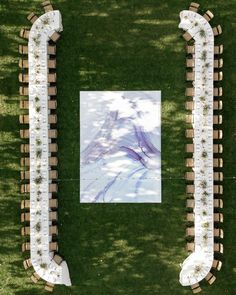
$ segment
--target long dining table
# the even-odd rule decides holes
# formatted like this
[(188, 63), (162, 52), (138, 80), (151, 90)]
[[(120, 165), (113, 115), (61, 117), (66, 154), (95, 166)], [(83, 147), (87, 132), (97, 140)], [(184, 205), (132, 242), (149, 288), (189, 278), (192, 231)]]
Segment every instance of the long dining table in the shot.
[(194, 82), (193, 80), (194, 94), (193, 98), (194, 106), (192, 113), (193, 115), (193, 125), (194, 135), (193, 139), (194, 147), (193, 157), (194, 161), (194, 198), (195, 202), (194, 209), (194, 241), (195, 247), (194, 252), (187, 257), (181, 265), (180, 279), (180, 283), (184, 286), (194, 285), (204, 279), (209, 272), (212, 266), (214, 257), (214, 208), (213, 203), (214, 199), (213, 162), (213, 114), (214, 82), (213, 78), (214, 68), (214, 35), (211, 27), (204, 17), (197, 13), (189, 10), (185, 10), (180, 12), (180, 22), (179, 27), (189, 33), (195, 41), (194, 68)]

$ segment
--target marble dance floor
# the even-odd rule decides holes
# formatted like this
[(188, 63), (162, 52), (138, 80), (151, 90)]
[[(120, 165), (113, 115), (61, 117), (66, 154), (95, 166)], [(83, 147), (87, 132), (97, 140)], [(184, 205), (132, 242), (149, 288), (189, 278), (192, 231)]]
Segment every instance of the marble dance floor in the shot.
[(82, 91), (80, 94), (80, 202), (85, 203), (161, 203), (161, 91)]

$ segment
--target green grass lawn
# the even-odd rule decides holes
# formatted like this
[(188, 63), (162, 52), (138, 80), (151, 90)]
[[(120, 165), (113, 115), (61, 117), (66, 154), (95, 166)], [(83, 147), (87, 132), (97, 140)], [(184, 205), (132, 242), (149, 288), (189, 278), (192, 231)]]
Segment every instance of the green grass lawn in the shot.
[[(184, 147), (186, 142), (184, 134), (186, 127), (184, 122), (185, 114), (185, 45), (178, 27), (180, 11), (188, 7), (189, 1), (132, 0), (128, 1), (102, 0), (54, 0), (53, 5), (62, 12), (64, 32), (57, 45), (58, 104), (59, 186), (59, 251), (65, 258), (69, 266), (73, 286), (69, 288), (62, 286), (55, 286), (55, 294), (104, 295), (176, 295), (191, 294), (190, 289), (182, 287), (178, 281), (180, 265), (187, 255), (185, 251), (185, 232), (186, 224), (184, 167), (185, 159)], [(163, 200), (162, 204), (131, 204), (97, 204), (87, 205), (79, 203), (79, 92), (83, 90), (162, 90), (162, 144)], [(18, 36), (20, 28), (29, 25), (25, 17), (32, 11), (42, 14), (40, 1), (10, 0), (1, 0), (0, 7), (0, 197), (0, 295), (23, 295), (44, 294), (42, 283), (33, 286), (29, 278), (32, 271), (23, 271), (22, 260), (28, 256), (21, 253), (20, 218), (20, 144), (18, 115), (20, 114), (18, 88), (18, 43), (22, 42)], [(236, 118), (235, 114), (236, 62), (235, 56), (236, 38), (234, 33), (236, 29), (236, 6), (233, 0), (217, 1), (201, 1), (203, 8), (212, 10), (215, 15), (214, 24), (220, 23), (223, 28), (223, 35), (217, 39), (224, 44), (224, 94), (223, 98), (224, 162), (224, 252), (222, 269), (217, 275), (217, 280), (211, 287), (204, 283), (204, 295), (236, 295), (236, 164)]]

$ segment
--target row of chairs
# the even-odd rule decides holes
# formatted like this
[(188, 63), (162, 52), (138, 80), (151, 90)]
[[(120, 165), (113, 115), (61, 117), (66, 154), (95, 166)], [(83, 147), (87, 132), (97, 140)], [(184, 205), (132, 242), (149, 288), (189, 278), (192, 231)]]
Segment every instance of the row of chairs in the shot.
[[(221, 72), (214, 72), (213, 77), (214, 82), (222, 81), (223, 79), (223, 72), (219, 71)], [(186, 81), (191, 81), (191, 82), (195, 80), (195, 74), (192, 70), (192, 72), (186, 72)], [(187, 67), (192, 67), (193, 69), (195, 65), (193, 64), (195, 63), (194, 60), (190, 59), (187, 59), (186, 64)], [(217, 64), (221, 61), (219, 60), (215, 60), (215, 64), (216, 62)], [(224, 64), (221, 64), (221, 68), (223, 65)], [(191, 62), (191, 66), (190, 64)]]
[[(214, 16), (212, 12), (209, 10), (208, 10), (204, 13), (203, 17), (207, 20), (205, 21), (210, 22)], [(192, 2), (191, 3), (189, 7), (190, 12), (191, 11), (198, 12), (200, 5), (198, 3)], [(212, 29), (213, 31), (214, 36), (218, 36), (218, 35), (222, 34), (222, 29), (220, 25), (218, 25)], [(191, 40), (192, 38), (191, 34), (190, 34), (187, 32), (186, 31), (183, 35), (184, 38), (187, 42)]]
[[(22, 83), (29, 83), (29, 78), (28, 74), (22, 73), (20, 73), (19, 76), (19, 82)], [(49, 84), (50, 83), (56, 83), (56, 77), (57, 79), (56, 73), (49, 73), (47, 79)]]
[[(29, 68), (29, 64), (28, 59), (20, 58), (19, 61), (19, 68), (23, 69), (27, 69)], [(48, 58), (48, 68), (51, 69), (56, 69), (56, 59), (54, 59), (50, 58), (49, 60)]]
[[(223, 94), (223, 88), (221, 87), (216, 87), (213, 89), (213, 93), (214, 97), (221, 97)], [(193, 97), (195, 95), (194, 90), (194, 88), (192, 87), (188, 87), (187, 89), (186, 87), (185, 95), (189, 97)]]
[[(55, 100), (50, 100), (52, 99), (48, 100), (48, 109), (51, 110), (56, 110), (57, 106), (57, 101)], [(20, 103), (20, 109), (24, 110), (28, 110), (29, 108), (29, 101), (27, 100), (21, 100)]]
[[(223, 53), (223, 49), (224, 49), (222, 44), (220, 45), (215, 45), (214, 48), (214, 55), (221, 55)], [(187, 54), (195, 54), (195, 45), (191, 45), (187, 44), (186, 46), (186, 50)]]
[[(30, 78), (28, 72), (29, 63), (27, 58), (28, 56), (28, 46), (23, 44), (19, 45), (19, 52), (24, 57), (19, 60), (19, 66), (22, 71), (19, 75), (19, 82), (24, 84), (19, 88), (20, 95), (25, 96), (29, 96), (29, 90), (27, 86)], [(29, 186), (30, 173), (29, 169), (30, 165), (30, 158), (25, 154), (29, 154), (30, 150), (29, 143), (22, 143), (20, 149), (24, 157), (21, 158), (21, 166), (25, 168), (21, 172), (21, 180), (24, 184), (21, 184), (21, 193), (26, 194), (30, 192), (30, 184)], [(49, 228), (49, 234), (53, 237), (58, 235), (58, 229), (55, 223), (58, 219), (57, 209), (58, 207), (58, 201), (54, 194), (58, 192), (58, 187), (56, 183), (49, 183), (49, 192), (53, 194), (53, 198), (49, 198), (49, 220), (53, 223)], [(56, 45), (51, 42), (56, 42), (60, 37), (60, 33), (54, 32), (50, 38), (51, 40), (47, 46), (48, 62), (49, 72), (47, 78), (48, 83), (56, 83), (57, 77), (55, 72), (52, 71), (56, 69), (56, 59), (54, 58), (56, 54)], [(24, 225), (21, 230), (22, 237), (30, 237), (30, 199), (25, 199), (21, 201), (21, 221)], [(57, 107), (57, 101), (51, 98), (56, 96), (57, 92), (57, 89), (55, 85), (50, 85), (48, 88), (48, 94), (50, 98), (48, 101), (48, 108), (51, 112), (48, 116), (48, 124), (57, 124), (57, 116), (54, 112)], [(48, 138), (50, 139), (49, 148), (49, 153), (56, 153), (58, 150), (58, 146), (54, 141), (57, 137), (57, 129), (48, 129)], [(53, 167), (57, 167), (58, 161), (57, 156), (49, 156), (49, 164), (52, 168), (49, 172), (49, 179), (53, 181), (58, 180), (58, 172)], [(42, 5), (45, 13), (53, 11), (53, 7), (49, 1), (44, 1)], [(29, 124), (29, 114), (22, 114), (19, 118), (20, 124)], [(29, 110), (29, 101), (25, 99), (20, 101), (20, 110)], [(55, 240), (49, 243), (49, 250), (52, 252), (58, 252), (58, 244)], [(20, 129), (20, 137), (23, 139), (29, 139), (29, 129)], [(23, 28), (20, 32), (21, 37), (27, 40), (29, 39), (29, 29)], [(26, 18), (33, 24), (39, 18), (36, 14), (32, 12)], [(26, 241), (22, 244), (22, 252), (30, 251), (30, 242)], [(23, 265), (26, 270), (32, 267), (31, 258), (24, 260)], [(55, 285), (47, 281), (45, 285), (45, 290), (52, 292)], [(39, 282), (40, 277), (35, 271), (31, 276), (31, 280), (35, 283)], [(53, 259), (59, 266), (63, 260), (58, 254), (54, 254)]]
[[(213, 138), (214, 140), (218, 140), (223, 138), (223, 131), (221, 130), (216, 129), (218, 130), (213, 130)], [(185, 134), (186, 138), (193, 139), (194, 137), (194, 130), (192, 129), (186, 129)]]
[[(47, 51), (48, 55), (52, 55), (52, 56), (56, 55), (56, 46), (55, 44), (51, 44), (47, 46)], [(19, 53), (23, 55), (28, 55), (28, 46), (26, 45), (20, 44), (19, 47)]]
[[(32, 268), (32, 263), (30, 258), (27, 259), (23, 261), (23, 266), (25, 270)], [(63, 262), (63, 258), (57, 254), (55, 254), (53, 258), (54, 262), (59, 265)], [(36, 283), (40, 280), (40, 276), (35, 272), (31, 275), (30, 279), (31, 277), (32, 282)], [(50, 283), (51, 282), (46, 282), (45, 286), (45, 290), (51, 292), (53, 292), (54, 284)], [(50, 245), (50, 250), (53, 249), (52, 251), (56, 251), (57, 250), (53, 250), (58, 248), (57, 243), (58, 242), (51, 242)], [(30, 244), (28, 243), (24, 243), (24, 249), (26, 249), (26, 251), (30, 251)]]
[[(19, 94), (22, 96), (27, 96), (29, 95), (29, 91), (28, 87), (24, 86), (20, 86), (19, 90)], [(56, 96), (57, 92), (57, 90), (56, 86), (49, 86), (48, 89), (48, 95), (51, 96)]]
[[(195, 234), (194, 223), (195, 218), (193, 209), (194, 211), (195, 202), (193, 197), (195, 189), (193, 182), (195, 178), (195, 172), (193, 170), (185, 172), (185, 178), (187, 183), (186, 188), (186, 192), (188, 197), (186, 202), (187, 216), (186, 220), (188, 225), (186, 229), (186, 237), (188, 241), (186, 248), (188, 252), (193, 252), (195, 247), (194, 241), (190, 242), (189, 239), (193, 239)], [(220, 211), (223, 207), (223, 200), (220, 198), (214, 198), (214, 222), (215, 226), (214, 231), (214, 239), (223, 239), (224, 235), (223, 230), (219, 226), (223, 221), (223, 215)], [(192, 82), (195, 78), (195, 59), (194, 61), (195, 48), (195, 44), (186, 44), (186, 50), (187, 56), (186, 63), (186, 67), (191, 69), (191, 71), (188, 70), (186, 74), (186, 82)], [(223, 182), (223, 172), (219, 171), (217, 170), (223, 166), (223, 159), (218, 157), (213, 159), (213, 167), (218, 169), (214, 171), (214, 195), (218, 196), (223, 194), (223, 186), (218, 183)], [(222, 100), (216, 99), (223, 96), (223, 89), (217, 85), (214, 89), (213, 94), (215, 98), (213, 105), (214, 114), (213, 117), (213, 124), (218, 125), (222, 124), (223, 119), (221, 114), (215, 114), (215, 111), (219, 111), (222, 110), (223, 106)], [(221, 69), (223, 66), (223, 59), (219, 57), (223, 52), (223, 45), (216, 45), (214, 48), (214, 53), (215, 57), (214, 64), (214, 69)], [(213, 150), (214, 155), (218, 155), (223, 153), (223, 148), (222, 144), (214, 143)], [(214, 250), (215, 254), (223, 254), (223, 244), (216, 241), (214, 244)], [(222, 130), (213, 130), (213, 139), (216, 140), (222, 139), (223, 135)], [(186, 111), (194, 111), (194, 100), (188, 100), (185, 104)], [(215, 258), (212, 266), (212, 270), (220, 270), (222, 265), (221, 261)], [(213, 79), (216, 82), (222, 81), (223, 77), (222, 71), (214, 72)], [(210, 284), (214, 282), (216, 278), (212, 272), (210, 271), (204, 279)], [(189, 8), (190, 11), (199, 12), (199, 4), (191, 1)], [(186, 129), (185, 135), (187, 139), (194, 139), (194, 129)], [(191, 286), (192, 293), (198, 293), (203, 291), (198, 283)], [(194, 143), (186, 143), (186, 153), (194, 153)], [(187, 87), (186, 90), (185, 95), (192, 98), (195, 94), (194, 88)], [(213, 13), (209, 10), (202, 16), (209, 22), (214, 17)], [(186, 158), (186, 168), (194, 168), (194, 162), (193, 158)], [(221, 25), (213, 28), (214, 37), (222, 33)], [(193, 124), (194, 117), (191, 113), (186, 116), (186, 124)], [(187, 32), (182, 35), (187, 42), (191, 40), (192, 36)], [(204, 182), (203, 185), (207, 185)], [(206, 156), (204, 153), (203, 157)]]
[[(52, 139), (56, 139), (57, 137), (58, 132), (57, 131), (56, 129), (49, 129), (48, 132), (48, 138)], [(21, 129), (20, 132), (20, 138), (24, 139), (28, 139), (29, 137), (29, 129)]]

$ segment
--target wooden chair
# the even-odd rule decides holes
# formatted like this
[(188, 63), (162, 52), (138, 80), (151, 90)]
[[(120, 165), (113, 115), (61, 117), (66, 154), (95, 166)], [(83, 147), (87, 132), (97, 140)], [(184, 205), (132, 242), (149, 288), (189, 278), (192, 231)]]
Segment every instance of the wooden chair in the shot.
[(213, 268), (219, 271), (220, 271), (222, 266), (222, 262), (216, 259), (214, 259), (212, 267)]
[(55, 129), (49, 129), (48, 132), (48, 137), (54, 139), (52, 138), (57, 138), (57, 130)]
[(21, 230), (21, 236), (29, 236), (30, 234), (30, 227), (28, 226), (24, 226), (26, 227), (22, 227)]
[(28, 242), (24, 242), (22, 245), (22, 252), (30, 251), (30, 243)]
[(213, 284), (216, 279), (216, 278), (210, 271), (205, 278), (205, 279), (210, 285)]
[(49, 157), (49, 165), (52, 166), (57, 166), (58, 165), (58, 161), (57, 157)]
[(214, 158), (213, 161), (213, 167), (216, 168), (222, 168), (223, 166), (223, 159), (221, 158)]
[(46, 12), (48, 12), (53, 11), (53, 7), (50, 2), (51, 1), (44, 1), (42, 4), (43, 8), (46, 14)]
[(23, 265), (25, 270), (29, 269), (32, 265), (31, 259), (30, 258), (23, 261)]
[(213, 139), (222, 139), (223, 137), (223, 131), (221, 130), (213, 130)]
[(54, 32), (50, 37), (50, 39), (54, 42), (58, 42), (56, 41), (60, 38), (60, 34), (58, 32)]
[(21, 221), (22, 223), (26, 222), (30, 222), (30, 213), (26, 212), (25, 213), (21, 213)]
[(58, 215), (56, 211), (50, 211), (49, 214), (49, 220), (52, 221), (57, 221), (58, 219)]
[(22, 167), (26, 166), (30, 166), (30, 161), (29, 157), (23, 157), (22, 159), (21, 157), (21, 162), (20, 162)]
[(186, 236), (194, 236), (195, 234), (195, 232), (194, 227), (187, 227), (186, 232)]
[(213, 13), (209, 10), (207, 10), (205, 14), (203, 16), (208, 22), (214, 17)]
[(193, 115), (186, 115), (185, 118), (185, 122), (188, 124), (192, 124), (193, 122), (193, 117), (194, 119)]
[(215, 72), (214, 75), (214, 81), (222, 81), (223, 79), (223, 72)]
[(215, 237), (223, 239), (224, 235), (223, 230), (224, 229), (214, 228), (214, 237)]
[(54, 209), (58, 208), (58, 200), (56, 198), (52, 198), (50, 199), (49, 200), (49, 207)]
[(49, 59), (48, 62), (48, 68), (51, 69), (56, 69), (56, 59)]
[(194, 165), (194, 159), (192, 158), (187, 158), (185, 164), (186, 167), (188, 168), (192, 168)]
[(48, 123), (51, 124), (56, 124), (57, 122), (57, 115), (55, 114), (52, 114), (48, 115)]
[(214, 115), (213, 118), (213, 124), (219, 125), (222, 124), (223, 120), (223, 119), (222, 115)]
[(54, 286), (55, 285), (49, 282), (46, 282), (44, 289), (49, 292), (53, 292)]
[(192, 35), (188, 32), (185, 32), (182, 36), (187, 42), (191, 40), (192, 39)]
[(19, 59), (19, 67), (23, 69), (28, 69), (29, 64), (28, 63), (28, 59)]
[(186, 188), (186, 193), (189, 194), (194, 194), (194, 185), (187, 185)]
[(21, 187), (21, 194), (29, 193), (28, 186), (28, 184), (22, 184)]
[(217, 26), (212, 29), (213, 31), (214, 36), (218, 36), (218, 35), (222, 34), (222, 29), (220, 25)]
[(193, 153), (194, 151), (194, 144), (186, 144), (185, 149), (186, 153)]
[(58, 171), (56, 170), (49, 170), (49, 179), (54, 180), (58, 178)]
[(195, 52), (195, 46), (193, 45), (186, 45), (186, 50), (187, 54), (194, 54)]
[(28, 83), (29, 82), (28, 77), (28, 75), (27, 74), (19, 73), (18, 78), (20, 83)]
[(221, 58), (219, 59), (215, 59), (214, 62), (214, 68), (222, 68), (223, 66), (223, 59)]
[(222, 45), (218, 45), (214, 46), (214, 54), (217, 55), (224, 53), (223, 52), (223, 45), (221, 44)]
[(28, 20), (33, 24), (38, 18), (36, 14), (32, 12), (33, 13), (30, 13), (27, 17)]
[(24, 28), (20, 30), (20, 37), (28, 40), (29, 38), (29, 33), (30, 31)]
[(49, 184), (49, 193), (57, 193), (58, 189), (58, 188), (57, 184), (53, 183)]
[(213, 152), (216, 154), (223, 153), (223, 145), (221, 144), (214, 144), (213, 147)]
[(57, 94), (57, 90), (56, 86), (52, 86), (48, 87), (48, 95), (51, 96), (55, 96)]
[(25, 54), (23, 55), (28, 54), (28, 47), (29, 46), (25, 45), (20, 44), (19, 47), (19, 53), (21, 54)]
[(193, 285), (191, 285), (192, 292), (195, 294), (200, 293), (202, 290), (199, 284), (197, 283)]
[(28, 109), (29, 107), (29, 101), (27, 100), (20, 100), (20, 109)]
[(52, 235), (50, 236), (54, 235), (58, 235), (58, 230), (57, 226), (50, 226), (49, 229), (49, 235)]
[(194, 81), (195, 77), (195, 72), (186, 72), (186, 81)]
[(186, 87), (185, 96), (193, 97), (194, 95), (194, 88), (187, 88)]
[(51, 251), (55, 251), (58, 252), (58, 243), (56, 242), (50, 242), (49, 246), (49, 250)]
[(21, 210), (28, 209), (30, 208), (30, 200), (22, 200), (21, 203)]
[(56, 81), (56, 73), (49, 73), (48, 76), (48, 83), (55, 83)]
[(189, 252), (194, 252), (195, 246), (194, 242), (187, 242), (186, 246), (186, 250)]
[(189, 68), (193, 68), (195, 66), (195, 62), (194, 59), (191, 59), (187, 58), (186, 61), (186, 67)]
[(185, 175), (185, 180), (188, 181), (194, 181), (194, 172), (186, 172)]
[[(190, 222), (194, 222), (194, 220), (195, 218), (193, 213), (187, 213), (187, 221)], [(189, 229), (190, 234), (192, 231), (192, 229), (192, 228), (187, 228), (190, 229), (191, 229), (190, 231)], [(193, 234), (194, 236), (194, 231)]]
[(56, 109), (57, 107), (57, 101), (55, 100), (48, 100), (48, 109)]
[(193, 209), (195, 204), (195, 203), (194, 199), (187, 199), (186, 204), (186, 208), (188, 208)]
[(186, 138), (193, 138), (194, 136), (194, 130), (192, 129), (186, 129), (185, 134)]
[(217, 88), (214, 88), (214, 96), (217, 97), (221, 97), (223, 94), (223, 88), (221, 87)]
[(56, 45), (48, 45), (47, 49), (47, 53), (50, 55), (56, 55)]
[(63, 263), (63, 258), (56, 254), (55, 256), (54, 254), (53, 260), (59, 265), (61, 265), (62, 261)]
[(215, 100), (213, 103), (213, 109), (216, 110), (222, 110), (223, 106), (223, 104), (222, 100)]
[(30, 277), (33, 282), (34, 284), (35, 282), (35, 284), (39, 281), (40, 277), (36, 272), (34, 272), (31, 277)]
[(217, 208), (223, 208), (223, 200), (221, 199), (214, 199), (214, 207)]
[(29, 124), (29, 115), (20, 115), (19, 118), (19, 123), (22, 124)]
[(223, 214), (221, 213), (214, 213), (214, 222), (221, 223), (223, 223)]
[(214, 252), (223, 254), (224, 252), (224, 248), (223, 244), (219, 243), (214, 243)]
[(223, 186), (221, 185), (214, 185), (214, 194), (221, 194), (222, 196), (223, 192)]
[(58, 151), (58, 147), (56, 143), (50, 143), (49, 146), (49, 152), (54, 153)]
[(189, 8), (189, 10), (196, 12), (198, 11), (200, 4), (199, 4), (195, 2), (191, 2)]
[(223, 181), (223, 172), (214, 172), (214, 181)]
[(28, 87), (26, 87), (20, 86), (19, 90), (19, 94), (22, 96), (28, 96), (29, 92), (28, 91)]
[(20, 138), (25, 139), (29, 138), (29, 130), (27, 129), (22, 129), (24, 130), (20, 130)]

